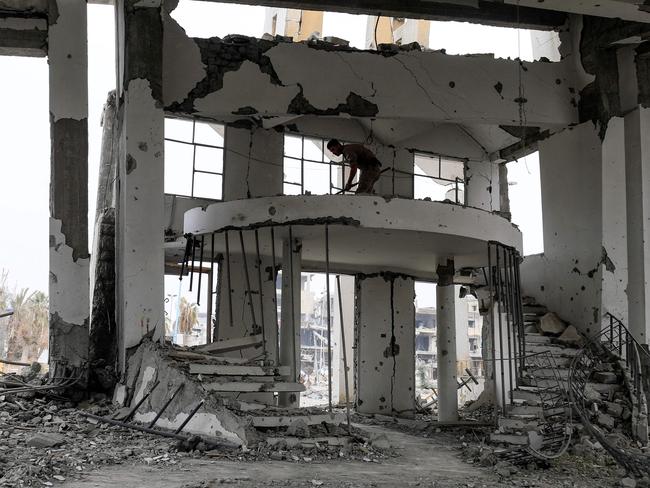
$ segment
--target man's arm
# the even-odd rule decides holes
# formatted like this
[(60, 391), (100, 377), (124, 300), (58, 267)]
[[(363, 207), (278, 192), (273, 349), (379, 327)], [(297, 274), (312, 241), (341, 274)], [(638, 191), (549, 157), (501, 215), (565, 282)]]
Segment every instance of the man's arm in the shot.
[(351, 163), (350, 168), (351, 168), (349, 176), (346, 184), (344, 188), (345, 192), (351, 189), (352, 183), (357, 172), (357, 166)]

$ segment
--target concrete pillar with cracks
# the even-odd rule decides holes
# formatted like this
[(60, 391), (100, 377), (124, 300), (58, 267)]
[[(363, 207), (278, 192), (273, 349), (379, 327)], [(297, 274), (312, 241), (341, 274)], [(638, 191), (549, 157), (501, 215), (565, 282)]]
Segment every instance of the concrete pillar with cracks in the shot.
[(87, 174), (88, 170), (88, 141), (87, 118), (88, 114), (87, 53), (87, 2), (80, 0), (49, 0), (49, 34), (48, 45), (49, 67), (51, 148), (49, 294), (50, 324), (50, 369), (55, 376), (80, 376), (85, 384), (88, 355), (89, 293), (88, 212)]
[(376, 413), (409, 417), (414, 414), (415, 392), (415, 313), (414, 301), (415, 295), (414, 280), (410, 277), (388, 273), (381, 273), (377, 275), (361, 275), (356, 278), (356, 316), (355, 358), (356, 378), (357, 410), (363, 413)]
[(507, 170), (506, 164), (500, 164), (499, 167), (498, 177), (499, 191), (499, 210), (502, 215), (509, 220), (511, 219), (509, 192)]
[(628, 275), (628, 284), (627, 288), (629, 323), (630, 328), (637, 341), (648, 344), (648, 329), (650, 322), (650, 286), (648, 282), (650, 278), (650, 141), (647, 136), (650, 132), (650, 108), (637, 107), (624, 117), (626, 186)]
[(162, 43), (163, 29), (160, 1), (117, 0), (116, 4), (118, 28), (118, 59), (120, 111), (120, 135), (118, 161), (117, 225), (119, 238), (116, 247), (118, 296), (119, 352), (120, 366), (124, 369), (127, 350), (138, 345), (146, 335), (160, 341), (164, 333), (163, 287), (164, 265), (163, 232), (165, 226), (163, 185), (164, 179), (163, 133), (164, 117), (162, 106)]
[(500, 170), (500, 166), (489, 161), (468, 161), (465, 165), (465, 201), (466, 205), (482, 209), (488, 211), (499, 211), (501, 207), (501, 200), (499, 178)]
[(454, 269), (452, 261), (451, 266), (438, 266), (438, 283), (436, 287), (437, 350), (437, 375), (438, 397), (438, 420), (445, 422), (458, 421), (457, 376), (456, 316), (456, 288), (453, 283), (453, 275)]
[[(280, 339), (280, 364), (290, 367), (289, 381), (297, 381), (300, 373), (300, 325), (301, 303), (301, 269), (302, 243), (294, 238), (293, 241), (287, 239), (283, 241), (282, 264), (282, 293)], [(286, 392), (279, 392), (279, 405), (285, 407), (299, 407), (300, 401), (300, 393)]]

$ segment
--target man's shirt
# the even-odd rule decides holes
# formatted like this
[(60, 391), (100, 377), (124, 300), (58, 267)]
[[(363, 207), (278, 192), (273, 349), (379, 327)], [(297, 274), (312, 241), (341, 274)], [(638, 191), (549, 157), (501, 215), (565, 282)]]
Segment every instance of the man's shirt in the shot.
[(344, 161), (349, 164), (356, 166), (361, 170), (365, 170), (379, 167), (381, 164), (372, 151), (371, 151), (361, 144), (347, 144), (343, 146), (342, 154)]

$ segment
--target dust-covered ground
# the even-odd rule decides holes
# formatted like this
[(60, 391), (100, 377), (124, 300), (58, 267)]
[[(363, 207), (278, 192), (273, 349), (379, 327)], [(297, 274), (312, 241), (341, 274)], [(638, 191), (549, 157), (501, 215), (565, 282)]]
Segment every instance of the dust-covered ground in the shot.
[[(579, 487), (600, 488), (620, 486), (625, 474), (619, 470), (601, 448), (582, 442), (566, 456), (545, 468), (534, 466), (515, 467), (493, 458), (491, 448), (484, 443), (485, 430), (465, 428), (444, 429), (432, 424), (424, 428), (415, 424), (406, 425), (356, 417), (354, 441), (345, 446), (307, 445), (281, 441), (270, 445), (261, 434), (259, 445), (249, 449), (223, 447), (208, 451), (183, 451), (174, 440), (124, 429), (84, 417), (80, 412), (88, 411), (104, 415), (110, 408), (109, 402), (101, 396), (79, 405), (38, 398), (19, 398), (14, 396), (0, 399), (0, 487), (28, 487), (55, 486), (75, 488), (206, 488), (226, 485), (245, 487), (392, 487), (413, 486), (451, 488), (519, 486), (526, 487)], [(343, 438), (345, 432), (333, 433)], [(648, 486), (642, 481), (635, 486)]]

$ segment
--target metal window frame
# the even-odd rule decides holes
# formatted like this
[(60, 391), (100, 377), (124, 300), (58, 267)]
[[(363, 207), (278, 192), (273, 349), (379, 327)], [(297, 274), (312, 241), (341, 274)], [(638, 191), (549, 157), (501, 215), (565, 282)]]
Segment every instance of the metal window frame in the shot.
[[(439, 154), (429, 153), (417, 151), (418, 152), (414, 152), (413, 163), (413, 195), (415, 195), (415, 186), (416, 178), (426, 178), (438, 182), (442, 182), (455, 185), (455, 198), (456, 204), (465, 205), (466, 201), (460, 202), (459, 199), (460, 187), (464, 192), (465, 182), (465, 160), (454, 158), (444, 157), (445, 160), (453, 162), (457, 162), (463, 165), (462, 173), (464, 178), (449, 179), (441, 177), (441, 169), (443, 156)], [(433, 159), (438, 158), (438, 176), (416, 174), (415, 169), (417, 157), (421, 157)], [(442, 186), (447, 186), (443, 184)]]
[[(176, 120), (192, 121), (192, 136), (191, 141), (185, 141), (168, 137), (164, 137), (164, 142), (169, 142), (188, 145), (192, 145), (192, 171), (191, 190), (189, 195), (181, 194), (169, 194), (171, 195), (189, 198), (219, 201), (223, 200), (223, 193), (225, 161), (225, 136), (223, 145), (215, 145), (196, 142), (196, 123), (207, 123), (191, 119), (181, 119)], [(204, 197), (195, 195), (195, 179), (197, 173), (215, 175), (221, 177), (221, 198), (216, 198)], [(196, 170), (196, 153), (197, 147), (203, 147), (213, 149), (219, 149), (222, 151), (221, 172), (216, 171)], [(171, 117), (164, 117), (166, 119), (176, 119)]]
[[(343, 179), (345, 176), (345, 170), (344, 166), (335, 163), (330, 159), (326, 159), (325, 150), (325, 139), (321, 137), (302, 134), (284, 134), (285, 142), (287, 137), (299, 138), (301, 144), (300, 157), (286, 154), (286, 143), (283, 148), (283, 195), (284, 193), (284, 185), (300, 186), (300, 196), (305, 194), (305, 162), (327, 165), (329, 170), (329, 195), (333, 194), (338, 191), (342, 190), (342, 188), (336, 187), (333, 182), (333, 166), (340, 166), (343, 173)], [(300, 162), (300, 183), (285, 180), (284, 165), (286, 159)], [(305, 138), (320, 141), (321, 151), (322, 157), (320, 161), (305, 157)]]

